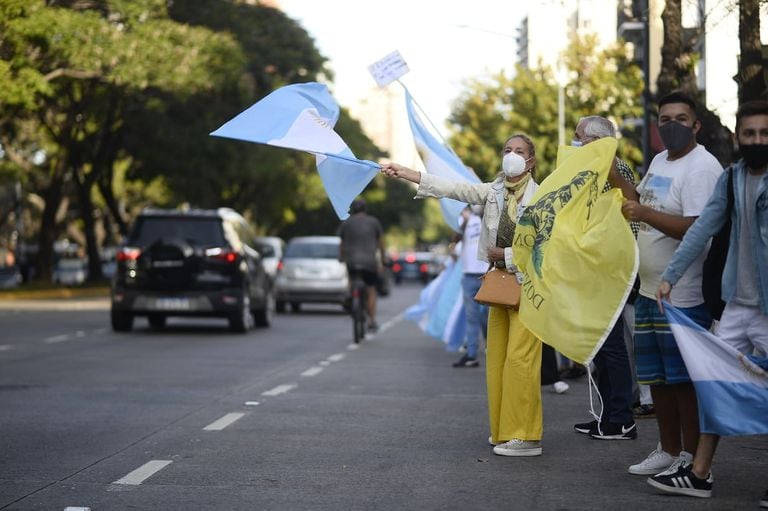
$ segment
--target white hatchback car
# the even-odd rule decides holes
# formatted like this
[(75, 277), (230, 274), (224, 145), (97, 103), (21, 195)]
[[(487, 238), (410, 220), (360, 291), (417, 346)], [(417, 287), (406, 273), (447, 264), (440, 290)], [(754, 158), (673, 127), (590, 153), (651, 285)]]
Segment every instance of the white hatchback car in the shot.
[(293, 312), (299, 311), (302, 303), (336, 303), (343, 306), (349, 297), (349, 281), (346, 265), (339, 261), (340, 238), (336, 236), (307, 236), (292, 238), (287, 244), (279, 267), (275, 284), (276, 312), (284, 312), (289, 303)]

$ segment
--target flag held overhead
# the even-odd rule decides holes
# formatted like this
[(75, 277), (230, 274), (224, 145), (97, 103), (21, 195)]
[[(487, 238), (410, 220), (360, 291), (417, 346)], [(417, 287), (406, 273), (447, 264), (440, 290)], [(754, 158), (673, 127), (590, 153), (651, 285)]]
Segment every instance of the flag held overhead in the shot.
[(370, 161), (357, 159), (344, 141), (333, 129), (339, 117), (339, 108), (325, 84), (311, 82), (286, 86), (274, 91), (214, 131), (210, 135), (315, 153), (318, 172), (334, 209), (340, 219), (347, 219), (350, 204), (365, 188), (378, 172), (379, 165)]

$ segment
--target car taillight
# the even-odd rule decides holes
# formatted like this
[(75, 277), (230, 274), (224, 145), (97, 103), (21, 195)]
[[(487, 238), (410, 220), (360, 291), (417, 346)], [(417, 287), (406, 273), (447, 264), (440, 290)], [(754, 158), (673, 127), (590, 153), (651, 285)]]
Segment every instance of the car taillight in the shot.
[(392, 271), (398, 273), (396, 272), (400, 272), (402, 270), (402, 266), (398, 263), (394, 263), (392, 266)]
[(133, 247), (124, 247), (117, 252), (116, 256), (116, 260), (120, 262), (131, 261), (137, 260), (141, 253), (141, 249)]
[(423, 273), (427, 273), (428, 271), (428, 265), (424, 263), (422, 263), (419, 267), (420, 272)]
[(282, 260), (280, 260), (277, 265), (277, 270), (278, 272), (283, 270), (284, 266), (284, 264)]
[(211, 249), (206, 249), (205, 253), (206, 257), (216, 260), (228, 263), (232, 263), (236, 262), (238, 257), (236, 253), (228, 249), (218, 248), (209, 248)]
[(416, 256), (413, 254), (407, 254), (405, 258), (406, 262), (411, 263), (416, 262)]

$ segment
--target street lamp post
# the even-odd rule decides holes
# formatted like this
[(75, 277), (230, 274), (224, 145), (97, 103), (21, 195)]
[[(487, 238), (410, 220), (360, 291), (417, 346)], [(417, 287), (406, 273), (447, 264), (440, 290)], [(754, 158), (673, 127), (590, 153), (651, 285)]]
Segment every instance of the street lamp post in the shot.
[(557, 68), (556, 79), (558, 86), (558, 145), (565, 145), (565, 89), (567, 78), (567, 74), (563, 65), (560, 63)]

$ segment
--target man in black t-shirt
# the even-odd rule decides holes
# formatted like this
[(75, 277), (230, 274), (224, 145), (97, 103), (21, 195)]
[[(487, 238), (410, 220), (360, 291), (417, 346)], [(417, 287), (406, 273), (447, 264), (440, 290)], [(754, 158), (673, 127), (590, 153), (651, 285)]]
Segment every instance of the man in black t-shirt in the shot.
[(351, 216), (340, 225), (338, 232), (341, 240), (339, 260), (346, 263), (350, 276), (350, 282), (357, 273), (367, 285), (367, 293), (368, 327), (370, 331), (375, 331), (379, 328), (376, 319), (376, 287), (382, 267), (385, 251), (383, 241), (383, 229), (378, 219), (366, 213), (366, 202), (362, 199), (358, 199), (352, 202), (350, 209)]

